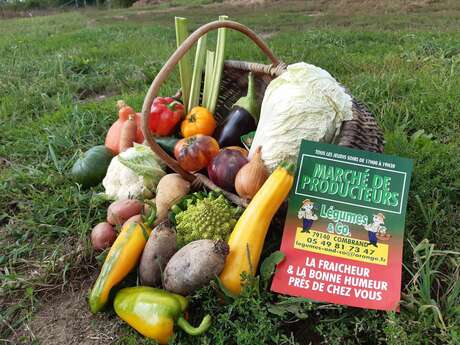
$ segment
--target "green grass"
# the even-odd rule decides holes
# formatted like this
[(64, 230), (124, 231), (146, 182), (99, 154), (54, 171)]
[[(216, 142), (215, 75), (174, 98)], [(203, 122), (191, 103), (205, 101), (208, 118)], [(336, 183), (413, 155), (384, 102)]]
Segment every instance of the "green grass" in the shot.
[[(251, 10), (227, 5), (204, 7), (197, 3), (188, 8), (153, 10), (123, 10), (74, 12), (45, 17), (0, 21), (0, 225), (0, 339), (14, 343), (38, 343), (28, 328), (39, 310), (70, 287), (92, 278), (98, 267), (87, 238), (91, 227), (105, 218), (106, 204), (94, 195), (102, 188), (82, 192), (67, 176), (78, 151), (103, 142), (106, 130), (116, 117), (114, 102), (122, 97), (139, 110), (149, 84), (175, 47), (173, 15), (186, 15), (195, 27), (224, 13), (265, 35), (270, 45), (285, 63), (304, 61), (326, 68), (373, 111), (384, 131), (387, 153), (413, 158), (415, 164), (408, 208), (403, 273), (403, 301), (400, 314), (376, 312), (281, 298), (253, 285), (241, 298), (222, 307), (209, 287), (200, 291), (192, 299), (192, 320), (199, 320), (204, 312), (211, 312), (216, 320), (211, 331), (198, 342), (204, 344), (256, 344), (288, 344), (312, 342), (318, 344), (460, 344), (460, 272), (460, 143), (459, 78), (460, 36), (457, 25), (460, 17), (460, 7), (454, 1), (437, 1), (416, 9), (394, 8), (382, 12), (368, 5), (338, 7), (297, 2), (271, 5), (269, 9), (258, 7)], [(240, 34), (230, 33), (228, 41), (227, 58), (255, 61), (266, 61), (259, 51)], [(147, 343), (126, 326), (121, 326), (117, 344)], [(175, 73), (162, 90), (162, 94), (172, 94), (180, 83)], [(177, 344), (196, 344), (197, 340), (178, 333)], [(276, 238), (267, 240), (266, 254), (276, 249)], [(321, 11), (322, 16), (308, 16)]]

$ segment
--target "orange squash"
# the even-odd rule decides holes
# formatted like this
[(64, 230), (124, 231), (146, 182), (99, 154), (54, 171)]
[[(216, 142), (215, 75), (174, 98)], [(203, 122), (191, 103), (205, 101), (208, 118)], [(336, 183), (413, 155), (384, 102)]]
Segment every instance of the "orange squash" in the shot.
[(119, 119), (113, 123), (108, 132), (106, 136), (105, 143), (106, 148), (108, 148), (114, 155), (118, 155), (119, 151), (119, 141), (123, 124), (123, 122)]
[[(115, 156), (119, 153), (119, 146), (121, 133), (123, 126), (124, 122), (128, 120), (130, 114), (134, 114), (134, 110), (130, 107), (126, 105), (124, 101), (117, 101), (117, 106), (119, 110), (118, 114), (119, 118), (113, 123), (108, 132), (106, 136), (105, 142), (105, 146), (110, 150), (111, 150)], [(145, 140), (141, 128), (141, 113), (136, 113), (135, 120), (137, 127), (135, 143), (141, 143)]]
[(135, 143), (143, 143), (144, 141), (144, 136), (142, 130), (142, 113), (136, 113), (135, 121), (137, 126), (136, 137)]

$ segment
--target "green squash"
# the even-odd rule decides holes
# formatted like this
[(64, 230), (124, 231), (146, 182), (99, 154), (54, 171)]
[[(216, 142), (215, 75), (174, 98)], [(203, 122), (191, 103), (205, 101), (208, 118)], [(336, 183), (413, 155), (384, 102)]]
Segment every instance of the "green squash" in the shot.
[(169, 155), (174, 156), (174, 148), (176, 144), (179, 140), (179, 138), (173, 137), (159, 137), (155, 138), (155, 140), (163, 150), (165, 150)]
[(97, 185), (102, 181), (106, 174), (109, 165), (113, 157), (113, 153), (103, 145), (93, 147), (84, 153), (83, 153), (73, 166), (71, 173), (74, 180), (85, 188)]

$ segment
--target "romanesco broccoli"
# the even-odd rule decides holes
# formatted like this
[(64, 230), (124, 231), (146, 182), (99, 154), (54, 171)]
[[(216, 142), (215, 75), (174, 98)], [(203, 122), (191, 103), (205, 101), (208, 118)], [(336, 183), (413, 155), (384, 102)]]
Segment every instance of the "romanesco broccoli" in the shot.
[(197, 199), (196, 202), (189, 202), (186, 209), (175, 216), (176, 226), (176, 235), (178, 246), (181, 247), (188, 243), (199, 239), (226, 240), (230, 233), (233, 229), (240, 215), (240, 209), (231, 205), (231, 203), (222, 195), (215, 197), (212, 193), (203, 199)]

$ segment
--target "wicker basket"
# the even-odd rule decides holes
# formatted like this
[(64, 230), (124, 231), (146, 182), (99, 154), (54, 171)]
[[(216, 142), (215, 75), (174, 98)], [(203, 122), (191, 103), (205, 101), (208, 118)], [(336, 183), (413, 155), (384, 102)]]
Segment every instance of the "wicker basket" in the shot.
[[(286, 65), (277, 58), (262, 39), (254, 32), (242, 24), (231, 21), (214, 21), (200, 27), (185, 40), (171, 56), (159, 72), (147, 92), (142, 109), (142, 129), (147, 142), (153, 151), (174, 171), (180, 174), (185, 179), (198, 185), (204, 185), (211, 189), (218, 189), (211, 181), (201, 174), (192, 174), (182, 169), (174, 158), (170, 157), (156, 142), (147, 124), (151, 106), (161, 86), (180, 60), (203, 35), (212, 30), (225, 27), (239, 31), (251, 39), (271, 61), (271, 65), (241, 61), (225, 61), (223, 75), (215, 115), (216, 120), (219, 124), (229, 112), (232, 106), (240, 97), (244, 95), (247, 88), (247, 74), (252, 71), (255, 77), (256, 95), (260, 105), (266, 88), (272, 79), (283, 73), (286, 69)], [(360, 103), (353, 98), (353, 120), (344, 121), (334, 144), (375, 152), (383, 152), (383, 139), (382, 134), (372, 114)], [(226, 196), (235, 203), (244, 206), (248, 202), (231, 193), (225, 192)]]

